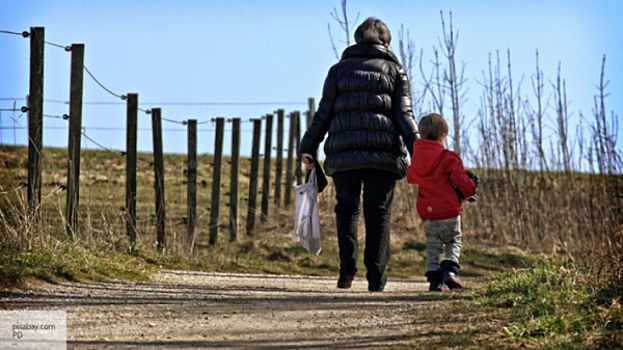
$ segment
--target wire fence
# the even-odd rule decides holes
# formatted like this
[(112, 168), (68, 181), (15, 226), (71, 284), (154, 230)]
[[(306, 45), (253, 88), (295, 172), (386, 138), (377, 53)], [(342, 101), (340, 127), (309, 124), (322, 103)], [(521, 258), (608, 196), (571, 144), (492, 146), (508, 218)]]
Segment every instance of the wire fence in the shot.
[[(164, 205), (158, 210), (160, 200), (164, 201), (164, 182), (158, 183), (165, 180), (163, 172), (177, 176), (184, 174), (182, 178), (192, 171), (191, 164), (172, 164), (168, 162), (164, 165), (162, 154), (162, 140), (156, 140), (162, 137), (162, 132), (173, 133), (183, 132), (188, 133), (189, 150), (191, 137), (190, 130), (192, 124), (197, 133), (215, 133), (215, 138), (208, 143), (214, 143), (213, 160), (207, 164), (199, 164), (197, 168), (202, 169), (208, 166), (212, 171), (214, 179), (203, 178), (199, 184), (205, 187), (212, 181), (212, 204), (200, 213), (198, 219), (204, 217), (207, 212), (211, 212), (211, 218), (209, 226), (211, 244), (213, 239), (212, 232), (219, 226), (218, 216), (214, 219), (214, 212), (218, 213), (219, 203), (218, 198), (220, 178), (221, 168), (220, 162), (222, 150), (223, 136), (224, 132), (230, 132), (233, 138), (235, 133), (253, 133), (253, 143), (259, 143), (261, 135), (264, 134), (266, 146), (264, 154), (259, 154), (255, 156), (269, 159), (263, 169), (264, 182), (259, 193), (262, 193), (262, 221), (269, 218), (264, 202), (270, 195), (268, 190), (270, 178), (265, 176), (271, 173), (271, 153), (276, 149), (278, 154), (283, 150), (284, 154), (288, 150), (283, 148), (283, 141), (276, 147), (270, 147), (270, 140), (273, 136), (281, 140), (284, 136), (284, 109), (279, 108), (279, 131), (272, 127), (264, 133), (260, 132), (258, 121), (266, 118), (272, 120), (272, 112), (257, 118), (250, 117), (244, 120), (238, 118), (208, 117), (193, 119), (183, 119), (165, 118), (161, 116), (160, 108), (148, 108), (148, 106), (248, 106), (305, 106), (310, 103), (298, 102), (174, 102), (176, 101), (142, 103), (133, 107), (147, 115), (152, 115), (152, 128), (136, 128), (136, 132), (152, 132), (154, 146), (153, 159), (147, 160), (136, 157), (136, 150), (129, 149), (121, 151), (115, 150), (109, 145), (111, 142), (119, 144), (118, 140), (112, 141), (113, 137), (95, 137), (92, 133), (110, 132), (118, 135), (128, 131), (128, 128), (82, 125), (82, 105), (102, 106), (111, 105), (127, 105), (130, 110), (130, 94), (126, 95), (116, 92), (100, 79), (96, 75), (93, 70), (82, 64), (79, 66), (93, 82), (109, 95), (121, 101), (80, 101), (79, 114), (71, 116), (75, 107), (71, 101), (59, 100), (45, 100), (40, 96), (31, 96), (29, 101), (25, 98), (0, 97), (0, 101), (12, 103), (12, 108), (0, 108), (0, 145), (5, 143), (3, 137), (3, 131), (8, 130), (13, 131), (13, 144), (18, 144), (17, 131), (29, 133), (19, 140), (21, 144), (28, 144), (29, 155), (33, 145), (37, 150), (37, 157), (41, 160), (32, 162), (28, 156), (28, 183), (21, 182), (12, 188), (7, 190), (0, 187), (0, 193), (7, 195), (18, 191), (25, 186), (28, 186), (28, 202), (30, 208), (35, 208), (35, 216), (44, 206), (46, 199), (42, 202), (31, 197), (29, 193), (41, 191), (42, 179), (37, 180), (37, 176), (41, 177), (44, 172), (48, 178), (52, 173), (55, 179), (52, 191), (45, 197), (58, 196), (60, 191), (68, 190), (65, 215), (63, 219), (67, 221), (68, 233), (73, 235), (76, 228), (73, 216), (78, 216), (78, 212), (73, 212), (74, 203), (78, 203), (78, 193), (75, 188), (79, 187), (80, 179), (80, 170), (75, 171), (74, 163), (79, 169), (81, 156), (79, 152), (75, 154), (71, 146), (73, 141), (81, 145), (79, 139), (84, 139), (84, 148), (88, 148), (88, 142), (103, 151), (116, 153), (121, 157), (127, 157), (126, 175), (134, 177), (136, 182), (136, 170), (132, 171), (129, 158), (136, 158), (132, 161), (142, 166), (153, 167), (156, 178), (155, 189), (156, 212), (141, 210), (138, 215), (133, 213), (127, 217), (134, 218), (134, 224), (126, 223), (126, 227), (130, 230), (128, 225), (155, 225), (158, 238), (158, 250), (160, 250), (164, 239), (164, 214), (161, 215), (161, 210), (164, 211)], [(56, 130), (69, 130), (67, 149), (69, 153), (66, 181), (58, 180), (57, 169), (59, 165), (57, 158), (46, 159), (47, 168), (41, 169), (41, 161), (44, 153), (49, 153), (54, 151), (44, 151), (44, 146), (40, 134)], [(38, 113), (44, 110), (46, 104), (61, 104), (67, 106), (71, 110), (65, 113), (53, 114), (42, 113), (38, 116), (52, 120), (66, 121), (69, 125), (58, 125), (56, 121), (51, 125), (44, 125), (40, 120), (36, 126), (37, 130), (34, 137), (40, 140), (34, 140), (31, 128), (32, 124), (29, 119), (28, 126), (22, 125), (20, 118), (27, 112), (31, 118), (29, 107), (33, 108), (35, 120)], [(172, 200), (167, 200), (167, 204), (173, 203), (174, 211), (173, 218), (168, 219), (168, 225), (176, 225), (191, 219), (182, 217), (183, 213), (176, 209), (181, 207), (183, 190), (177, 189)], [(25, 38), (31, 37), (31, 51), (35, 38), (43, 41), (43, 28), (31, 28), (31, 33), (26, 32), (22, 33), (0, 30), (2, 34), (19, 35)], [(72, 74), (74, 67), (74, 51), (80, 53), (82, 44), (67, 46), (44, 40), (42, 45), (47, 45), (64, 50), (66, 52), (72, 52)], [(100, 156), (105, 168), (115, 169), (124, 162), (118, 159), (109, 162), (108, 156)], [(108, 221), (115, 221), (115, 231), (122, 231), (123, 221), (104, 216), (103, 225), (109, 225)], [(185, 128), (161, 128), (160, 120), (175, 125), (187, 126)], [(101, 179), (108, 179), (109, 184), (113, 181), (113, 185), (117, 180), (112, 180), (107, 176), (91, 174), (96, 183)], [(243, 129), (239, 128), (240, 123), (253, 123), (253, 129)], [(75, 120), (80, 120), (80, 129), (77, 134), (71, 129), (75, 127)], [(252, 179), (256, 179), (260, 176), (252, 170), (250, 174), (245, 175)], [(101, 166), (90, 164), (87, 168), (90, 173)], [(180, 182), (180, 187), (186, 187), (188, 182), (175, 178), (174, 182)], [(253, 206), (249, 205), (249, 215), (255, 216), (255, 203)], [(143, 233), (154, 232), (154, 227), (143, 227)], [(128, 204), (129, 208), (124, 206), (123, 211), (129, 211), (138, 204)], [(286, 133), (291, 140), (294, 136), (292, 128)], [(300, 114), (296, 111), (289, 114), (286, 118), (296, 115), (298, 119)], [(279, 164), (283, 158), (283, 154), (279, 154), (276, 161)], [(288, 163), (293, 161), (291, 149), (288, 156)], [(223, 127), (225, 123), (229, 123), (233, 126), (227, 130)], [(29, 106), (17, 107), (18, 100)], [(31, 66), (38, 63), (31, 55)], [(74, 90), (73, 73), (71, 81), (73, 92)], [(80, 77), (79, 88), (82, 91), (82, 81)], [(22, 175), (16, 175), (15, 179), (22, 179)], [(119, 176), (121, 172), (115, 171), (115, 177)], [(295, 179), (290, 174), (290, 179), (286, 183)], [(119, 192), (117, 187), (114, 191), (106, 190), (110, 192)], [(147, 186), (154, 189), (154, 183)], [(259, 163), (259, 158), (251, 161)], [(276, 179), (280, 183), (281, 174)], [(43, 60), (43, 49), (41, 52), (41, 60)], [(34, 78), (43, 80), (43, 76)], [(300, 164), (298, 174), (300, 182)], [(126, 192), (126, 201), (130, 198)], [(230, 202), (227, 206), (232, 206), (235, 204)], [(43, 179), (43, 186), (48, 181)], [(204, 125), (197, 129), (196, 125)], [(31, 179), (31, 172), (35, 174)], [(300, 130), (297, 131), (300, 139)], [(31, 90), (32, 88), (32, 75), (31, 77)], [(107, 194), (109, 201), (111, 195)], [(265, 124), (271, 125), (272, 121)], [(245, 142), (250, 138), (245, 137)], [(213, 201), (216, 195), (217, 201)], [(132, 229), (136, 232), (136, 226)], [(86, 158), (85, 161), (92, 162)], [(128, 111), (128, 121), (130, 116)], [(78, 135), (78, 141), (75, 140)], [(158, 141), (158, 147), (155, 146)]]

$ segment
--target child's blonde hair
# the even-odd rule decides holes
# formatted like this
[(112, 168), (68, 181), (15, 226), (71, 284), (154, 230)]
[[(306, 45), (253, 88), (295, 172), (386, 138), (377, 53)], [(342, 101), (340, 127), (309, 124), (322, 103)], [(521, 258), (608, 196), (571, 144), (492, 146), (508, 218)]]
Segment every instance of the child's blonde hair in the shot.
[(449, 130), (448, 125), (444, 118), (439, 114), (435, 113), (431, 113), (424, 116), (420, 119), (418, 127), (421, 138), (429, 140), (437, 141), (440, 136), (447, 135)]

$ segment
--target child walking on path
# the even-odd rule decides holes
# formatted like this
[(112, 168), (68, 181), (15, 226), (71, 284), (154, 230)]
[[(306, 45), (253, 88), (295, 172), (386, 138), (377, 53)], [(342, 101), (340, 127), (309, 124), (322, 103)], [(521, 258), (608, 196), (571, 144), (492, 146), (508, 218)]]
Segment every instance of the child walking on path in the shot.
[[(455, 152), (445, 149), (444, 141), (448, 133), (448, 124), (441, 115), (434, 113), (422, 117), (419, 123), (419, 130), (421, 138), (414, 142), (411, 163), (407, 171), (407, 182), (418, 185), (417, 210), (423, 222), (426, 239), (426, 265), (427, 271), (425, 275), (430, 283), (430, 291), (442, 291), (450, 289), (462, 288), (463, 284), (458, 277), (460, 267), (459, 258), (462, 242), (460, 219), (462, 204), (453, 185), (467, 198), (474, 194), (476, 189), (476, 182), (469, 177), (461, 159)], [(439, 254), (444, 252), (443, 245), (445, 245), (445, 259), (439, 264)]]

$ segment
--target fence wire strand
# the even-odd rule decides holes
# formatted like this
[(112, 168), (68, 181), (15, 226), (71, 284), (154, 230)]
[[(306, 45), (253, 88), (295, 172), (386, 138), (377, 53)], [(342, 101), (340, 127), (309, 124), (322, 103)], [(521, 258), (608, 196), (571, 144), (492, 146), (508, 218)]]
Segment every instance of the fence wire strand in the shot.
[(91, 78), (102, 88), (110, 94), (120, 99), (125, 100), (127, 96), (123, 95), (119, 95), (113, 92), (107, 88), (95, 78), (95, 77), (89, 70), (85, 65), (84, 68), (84, 69)]
[[(258, 106), (281, 105), (305, 105), (305, 103), (297, 102), (148, 102), (141, 105), (174, 106)], [(117, 94), (103, 85), (85, 65), (84, 69), (94, 82), (109, 94), (122, 100), (126, 100), (126, 95)], [(86, 127), (82, 127), (81, 135), (98, 147), (105, 151), (119, 153), (124, 157), (125, 153), (112, 150), (98, 142), (86, 134)], [(71, 46), (65, 46), (44, 40), (45, 44), (63, 49), (69, 53), (71, 50)], [(7, 34), (18, 35), (26, 38), (30, 36), (30, 33), (25, 31), (21, 33), (9, 31), (0, 30), (0, 33)], [(189, 125), (187, 120), (180, 121), (167, 118), (160, 118), (164, 121), (181, 125)], [(43, 114), (43, 117), (68, 120), (70, 115), (63, 114), (63, 116)], [(0, 194), (7, 194), (21, 189), (25, 186), (21, 185), (10, 190), (6, 191), (0, 185)], [(124, 102), (83, 102), (83, 104), (105, 104), (109, 105), (116, 104), (120, 105)], [(0, 111), (15, 112), (21, 111), (20, 117), (25, 113), (24, 109), (11, 108), (13, 109), (0, 109)], [(214, 126), (216, 118), (196, 122), (200, 125), (211, 123)], [(137, 158), (137, 163), (151, 167), (154, 163), (150, 161), (144, 161)], [(197, 222), (203, 218), (211, 210), (208, 208), (196, 217)], [(69, 104), (67, 101), (51, 100), (45, 100), (43, 102)], [(176, 172), (181, 169), (166, 167), (165, 165), (164, 170)], [(146, 109), (136, 108), (146, 114), (151, 114), (151, 109)], [(249, 123), (258, 118), (248, 118), (248, 120), (241, 120), (240, 123)], [(201, 129), (197, 132), (214, 132), (214, 129)], [(63, 185), (61, 188), (49, 194), (48, 197), (63, 190)], [(182, 224), (184, 220), (174, 221), (173, 224)], [(242, 132), (252, 132), (252, 130), (239, 130)], [(148, 221), (152, 219), (150, 216), (150, 219), (142, 220), (137, 219), (137, 221)], [(229, 123), (233, 121), (231, 118), (225, 120)], [(268, 217), (268, 221), (272, 223), (272, 218)], [(9, 99), (3, 97), (0, 101)], [(178, 131), (186, 131), (186, 129), (181, 129)], [(126, 130), (119, 128), (115, 130)], [(259, 215), (259, 209), (256, 210)]]
[[(0, 30), (0, 33), (9, 34), (17, 35), (25, 37), (26, 37), (30, 34), (27, 32), (23, 32), (21, 33), (9, 31), (4, 30)], [(28, 33), (28, 35), (25, 35), (25, 33)]]
[(111, 152), (113, 152), (113, 151), (97, 142), (98, 141), (93, 140), (91, 137), (87, 136), (85, 132), (83, 131), (80, 133), (86, 138), (92, 142), (96, 145), (104, 150)]
[(44, 43), (49, 45), (63, 49), (68, 52), (71, 51), (71, 46), (65, 46), (58, 44), (46, 41), (44, 41)]
[(70, 117), (66, 114), (62, 116), (58, 116), (52, 115), (43, 114), (43, 117), (51, 118), (55, 119), (59, 119), (68, 120), (69, 118)]
[[(273, 105), (277, 106), (284, 105), (306, 105), (305, 103), (299, 102), (141, 102), (141, 105), (146, 106), (252, 106)], [(126, 105), (122, 102), (100, 101), (83, 101), (83, 104), (88, 105)], [(51, 103), (68, 104), (68, 101), (49, 99), (45, 99), (44, 102)], [(0, 98), (0, 101), (12, 100), (25, 100), (25, 98)], [(124, 99), (121, 95), (114, 94), (114, 96)]]

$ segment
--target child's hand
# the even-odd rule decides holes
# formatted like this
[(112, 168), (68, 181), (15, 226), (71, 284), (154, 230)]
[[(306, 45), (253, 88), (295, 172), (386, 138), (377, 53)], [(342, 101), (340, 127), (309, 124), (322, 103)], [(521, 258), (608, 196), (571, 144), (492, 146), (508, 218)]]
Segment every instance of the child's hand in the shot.
[(479, 183), (479, 178), (477, 174), (469, 170), (467, 170), (467, 174), (469, 178), (473, 181), (476, 187), (476, 189), (473, 195), (468, 198), (468, 201), (471, 202), (475, 202), (477, 199), (477, 194)]
[[(476, 187), (476, 190), (473, 195), (468, 198), (468, 202), (476, 202), (477, 198), (477, 191), (479, 183), (479, 179), (478, 175), (473, 172), (469, 170), (467, 170), (467, 174), (469, 178), (473, 181)], [(465, 199), (463, 194), (455, 184), (452, 184), (456, 192), (460, 202), (461, 202), (462, 204)]]

